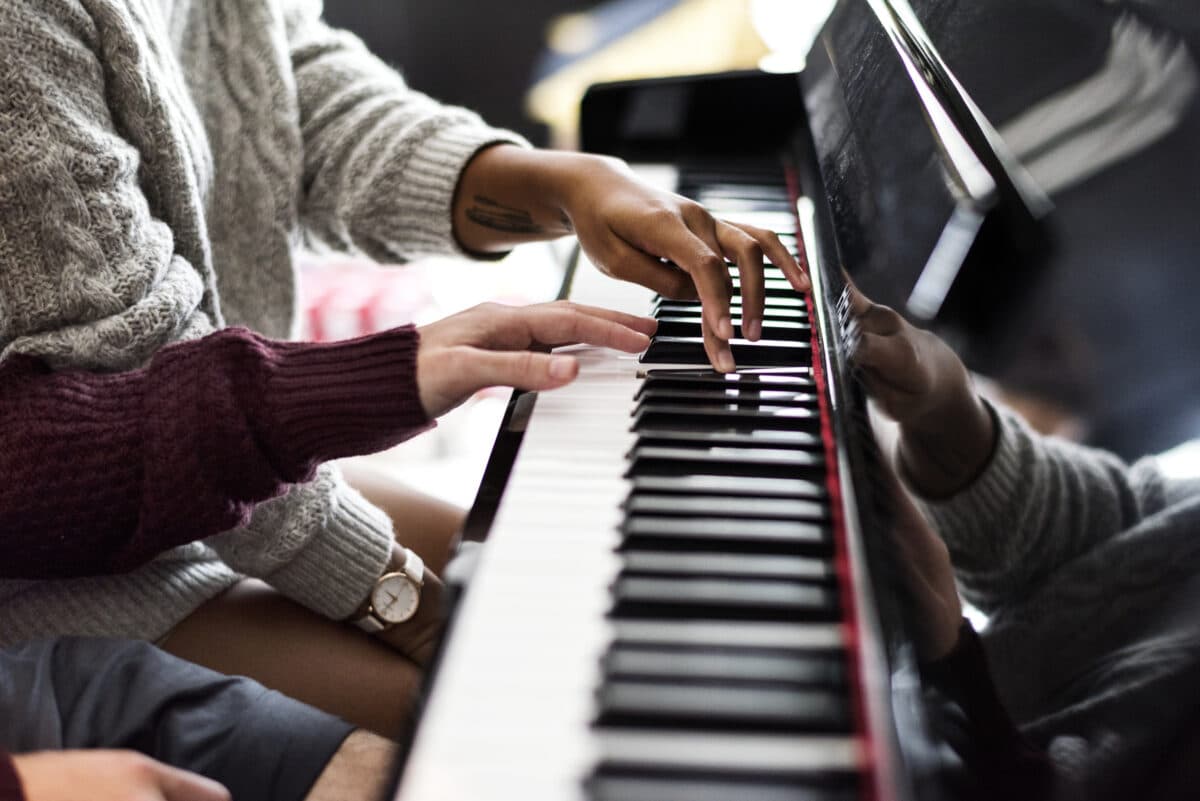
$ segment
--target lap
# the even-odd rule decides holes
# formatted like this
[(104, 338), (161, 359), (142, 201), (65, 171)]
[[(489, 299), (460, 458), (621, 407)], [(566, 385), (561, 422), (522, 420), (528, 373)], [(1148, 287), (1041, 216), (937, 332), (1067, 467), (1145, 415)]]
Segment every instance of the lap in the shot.
[(211, 777), (227, 786), (236, 798), (263, 798), (290, 801), (302, 800), (353, 728), (347, 723), (246, 679), (223, 675), (171, 656), (144, 642), (104, 639), (66, 638), (31, 643), (0, 651), (0, 746), (13, 752), (84, 748), (120, 748), (137, 750), (164, 762)]

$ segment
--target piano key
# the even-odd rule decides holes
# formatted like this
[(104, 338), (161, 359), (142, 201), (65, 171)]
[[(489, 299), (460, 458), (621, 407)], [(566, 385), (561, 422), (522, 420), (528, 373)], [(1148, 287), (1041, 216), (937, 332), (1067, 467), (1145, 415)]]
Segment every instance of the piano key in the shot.
[[(743, 339), (729, 340), (729, 346), (736, 363), (741, 366), (803, 365), (811, 362), (811, 346), (807, 343), (772, 340), (762, 340), (755, 342)], [(708, 364), (709, 360), (704, 349), (704, 343), (702, 337), (671, 337), (655, 336), (641, 358), (641, 362), (685, 364)]]
[(606, 677), (646, 678), (740, 682), (752, 681), (840, 688), (845, 686), (845, 654), (835, 650), (794, 651), (790, 650), (745, 650), (713, 648), (709, 649), (626, 645), (618, 643), (603, 657), (603, 670)]
[(851, 725), (850, 704), (844, 693), (811, 688), (782, 687), (769, 685), (741, 686), (712, 683), (708, 684), (684, 685), (618, 679), (604, 684), (599, 693), (599, 720), (602, 724), (626, 727), (638, 726), (692, 728), (705, 730), (752, 729), (759, 731), (840, 733), (848, 731)]
[(654, 368), (647, 371), (645, 377), (634, 396), (635, 400), (645, 389), (663, 386), (679, 386), (701, 389), (715, 387), (736, 388), (741, 386), (772, 388), (815, 388), (816, 384), (812, 376), (811, 368), (799, 368), (789, 372), (744, 372), (724, 374), (709, 370), (670, 370)]
[(738, 576), (790, 579), (825, 580), (833, 578), (833, 570), (828, 561), (824, 559), (785, 555), (756, 555), (737, 553), (703, 552), (691, 553), (667, 552), (627, 549), (620, 554), (624, 573), (637, 573)]
[(622, 618), (680, 618), (714, 620), (776, 620), (837, 621), (839, 612), (836, 591), (820, 583), (739, 578), (735, 579), (619, 576), (613, 588), (614, 605), (612, 615)]
[(653, 445), (636, 445), (631, 453), (629, 475), (649, 474), (688, 474), (701, 465), (718, 466), (729, 471), (731, 475), (770, 475), (784, 469), (823, 469), (825, 464), (824, 453), (811, 451), (763, 448), (737, 448), (697, 443), (693, 448), (681, 443), (673, 447)]
[(716, 543), (728, 543), (749, 552), (757, 545), (760, 551), (771, 552), (782, 551), (789, 554), (827, 555), (832, 548), (830, 527), (814, 523), (714, 518), (699, 518), (640, 516), (629, 516), (620, 527), (629, 545), (640, 543), (652, 544), (656, 547), (688, 546), (695, 551), (711, 551)]
[[(777, 295), (787, 297), (800, 295), (786, 278), (777, 278), (764, 275), (763, 285), (765, 294), (772, 296)], [(741, 280), (737, 272), (731, 273), (731, 282), (734, 289), (740, 292)]]
[(819, 405), (816, 395), (812, 393), (781, 390), (757, 390), (732, 388), (727, 389), (715, 388), (705, 389), (654, 388), (642, 393), (634, 410), (635, 415), (639, 409), (661, 405), (689, 405), (727, 407), (733, 406), (752, 407), (796, 407), (816, 409)]
[(641, 767), (710, 773), (733, 772), (750, 772), (785, 776), (808, 772), (855, 772), (865, 767), (863, 745), (855, 737), (785, 736), (729, 733), (721, 735), (675, 731), (657, 732), (640, 730), (602, 729), (597, 732), (602, 764), (632, 768)]
[(857, 779), (851, 776), (843, 776), (836, 779), (791, 779), (753, 774), (741, 776), (718, 776), (681, 773), (651, 774), (641, 771), (606, 770), (591, 778), (586, 787), (590, 801), (853, 801), (860, 798)]
[[(698, 316), (658, 316), (657, 336), (700, 336), (702, 331), (702, 319)], [(767, 320), (762, 323), (761, 337), (769, 339), (797, 339), (807, 342), (811, 336), (812, 328), (807, 324), (794, 321), (783, 321)], [(732, 318), (735, 337), (743, 337), (741, 315)]]
[[(671, 445), (704, 443), (752, 448), (792, 448), (811, 451), (822, 449), (821, 437), (811, 432), (767, 429), (757, 430), (728, 427), (716, 428), (720, 421), (706, 423), (702, 418), (699, 424), (690, 429), (686, 427), (687, 421), (680, 421), (674, 426), (636, 424), (635, 429), (639, 434), (638, 443), (652, 445)], [(636, 483), (639, 477), (635, 476), (630, 478)], [(768, 477), (759, 477), (755, 480), (764, 480)]]
[(798, 429), (816, 430), (819, 425), (819, 413), (815, 410), (803, 407), (770, 407), (746, 408), (723, 406), (716, 404), (705, 406), (691, 406), (671, 404), (638, 407), (634, 414), (634, 430), (642, 430), (638, 427), (665, 424), (664, 427), (691, 429), (704, 425), (716, 429), (732, 427), (742, 430), (762, 430), (773, 429), (785, 431), (794, 431)]
[(774, 185), (759, 183), (733, 183), (718, 179), (710, 182), (700, 183), (695, 193), (688, 195), (707, 206), (713, 205), (723, 198), (755, 200), (784, 204), (788, 212), (792, 207), (790, 196), (785, 185)]
[(829, 519), (829, 508), (826, 504), (803, 500), (744, 497), (715, 497), (644, 494), (635, 492), (626, 500), (625, 509), (632, 514), (658, 514), (683, 516), (698, 515), (710, 515), (729, 518), (770, 519), (823, 521)]
[(613, 620), (614, 642), (627, 645), (703, 647), (765, 649), (843, 649), (847, 646), (846, 630), (839, 624), (787, 622), (762, 622)]
[[(794, 310), (802, 313), (807, 318), (807, 301), (799, 295), (787, 296), (772, 296), (766, 303), (767, 309), (773, 313), (783, 314), (785, 310)], [(679, 311), (697, 313), (701, 306), (692, 300), (678, 300), (661, 298), (651, 305), (651, 313), (656, 314), (668, 311), (672, 312)], [(742, 305), (738, 296), (731, 300), (731, 314), (736, 312), (740, 317)]]
[(824, 486), (818, 482), (800, 479), (698, 475), (676, 476), (636, 476), (632, 478), (633, 492), (649, 492), (737, 496), (807, 498), (813, 500), (828, 500), (828, 494)]

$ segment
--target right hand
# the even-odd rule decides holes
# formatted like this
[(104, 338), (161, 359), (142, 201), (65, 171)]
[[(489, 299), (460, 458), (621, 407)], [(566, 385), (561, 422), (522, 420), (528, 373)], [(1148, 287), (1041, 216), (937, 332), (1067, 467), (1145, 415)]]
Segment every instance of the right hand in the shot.
[(417, 382), (421, 403), (429, 417), (437, 417), (459, 405), (477, 391), (490, 386), (507, 386), (528, 390), (554, 389), (572, 382), (580, 368), (575, 357), (530, 351), (561, 345), (581, 343), (636, 353), (645, 349), (658, 324), (654, 319), (563, 301), (519, 307), (485, 303), (421, 328), (417, 365)]
[(934, 334), (914, 327), (893, 309), (873, 303), (849, 284), (851, 316), (859, 328), (859, 341), (851, 357), (861, 372), (863, 384), (880, 409), (899, 424), (901, 434), (897, 442), (897, 459), (907, 481), (926, 497), (948, 497), (968, 485), (983, 468), (992, 452), (995, 434), (992, 416), (973, 388), (968, 370), (949, 346)]
[(221, 785), (205, 777), (166, 765), (134, 751), (112, 750), (67, 750), (38, 752), (15, 756), (14, 762), (27, 801), (231, 801), (230, 793)]

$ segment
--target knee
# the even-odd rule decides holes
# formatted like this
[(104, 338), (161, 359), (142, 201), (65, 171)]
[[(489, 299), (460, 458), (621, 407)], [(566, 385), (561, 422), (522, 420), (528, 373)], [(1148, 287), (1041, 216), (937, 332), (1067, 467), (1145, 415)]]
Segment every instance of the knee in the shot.
[(306, 797), (306, 801), (374, 801), (382, 797), (384, 790), (391, 784), (400, 750), (396, 743), (365, 730), (355, 730), (342, 744), (321, 773)]

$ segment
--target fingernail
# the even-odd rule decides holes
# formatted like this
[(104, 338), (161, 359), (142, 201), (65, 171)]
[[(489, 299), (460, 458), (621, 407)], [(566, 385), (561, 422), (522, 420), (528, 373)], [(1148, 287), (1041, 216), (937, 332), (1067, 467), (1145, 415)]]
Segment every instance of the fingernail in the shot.
[(755, 341), (760, 339), (762, 331), (762, 323), (758, 320), (748, 321), (743, 323), (743, 332), (748, 340)]
[(721, 372), (728, 373), (734, 372), (736, 368), (731, 352), (727, 350), (722, 352), (718, 356), (718, 362), (717, 367)]
[(724, 316), (718, 321), (717, 332), (720, 337), (726, 340), (733, 338), (733, 326), (730, 317)]
[(574, 359), (567, 357), (554, 357), (550, 360), (549, 371), (549, 376), (555, 380), (562, 380), (570, 378), (574, 369)]

